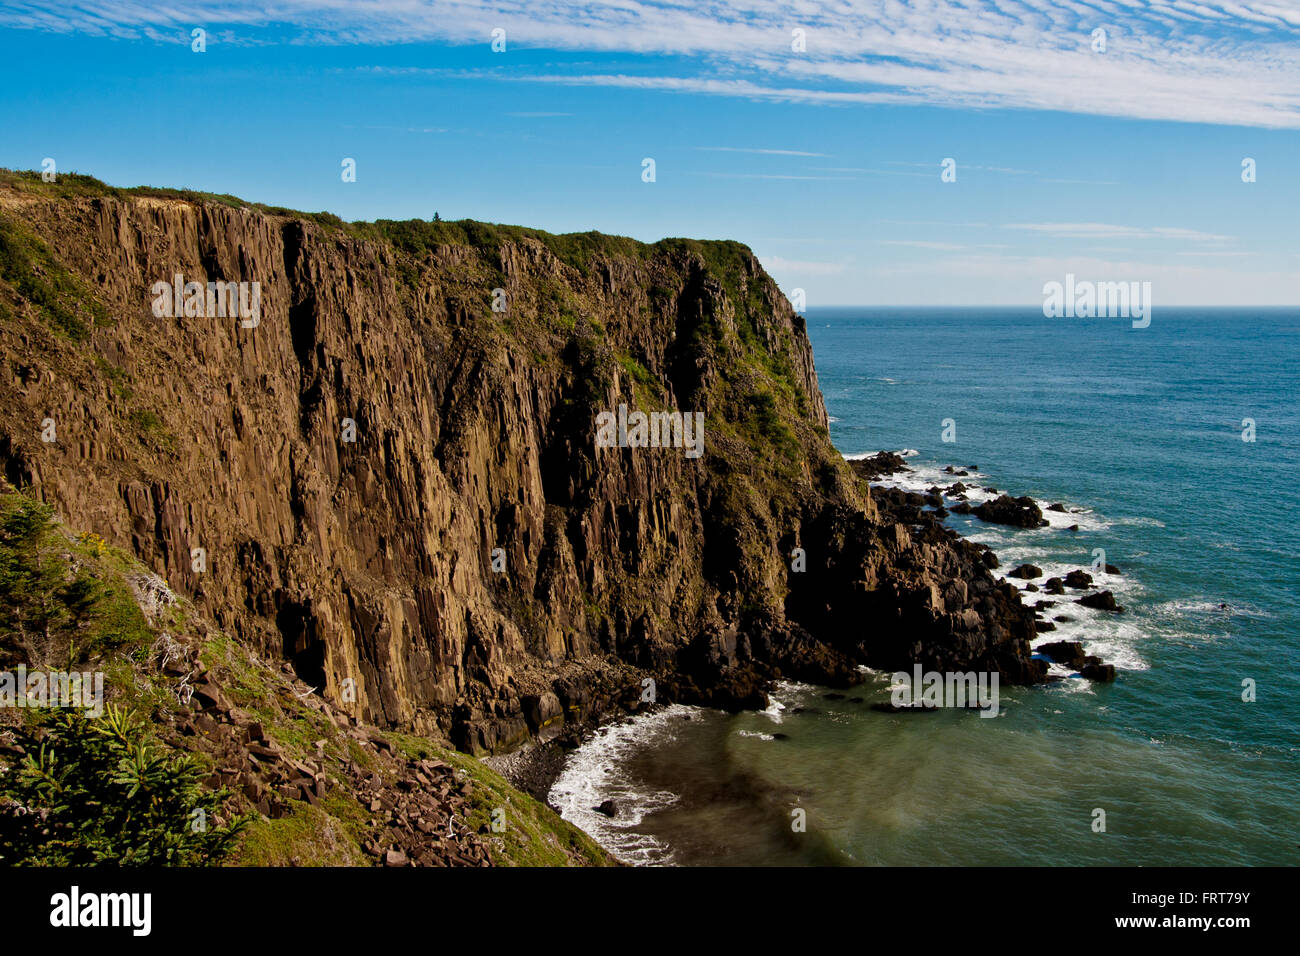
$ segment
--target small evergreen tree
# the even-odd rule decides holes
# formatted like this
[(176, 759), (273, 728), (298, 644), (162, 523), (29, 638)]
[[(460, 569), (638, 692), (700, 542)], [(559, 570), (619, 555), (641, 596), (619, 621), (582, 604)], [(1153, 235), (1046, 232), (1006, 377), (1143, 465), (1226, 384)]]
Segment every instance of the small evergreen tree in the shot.
[(94, 617), (99, 597), (99, 584), (82, 568), (74, 568), (68, 560), (69, 545), (55, 531), (52, 507), (17, 495), (6, 495), (0, 509), (0, 664), (22, 659), (30, 666), (71, 666), (76, 655), (77, 639)]
[(0, 860), (9, 865), (68, 866), (107, 864), (122, 866), (171, 865), (205, 865), (220, 862), (251, 818), (242, 815), (218, 827), (217, 818), (229, 791), (208, 791), (201, 783), (202, 769), (190, 754), (168, 754), (148, 738), (144, 723), (131, 713), (109, 706), (101, 718), (88, 718), (77, 710), (40, 710), (35, 725), (15, 732), (25, 754), (0, 771)]

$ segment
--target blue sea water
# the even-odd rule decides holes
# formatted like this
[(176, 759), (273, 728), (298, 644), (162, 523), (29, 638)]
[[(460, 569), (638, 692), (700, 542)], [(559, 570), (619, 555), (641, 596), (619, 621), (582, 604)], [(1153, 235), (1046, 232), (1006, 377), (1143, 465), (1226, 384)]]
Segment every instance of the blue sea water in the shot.
[[(681, 706), (606, 729), (572, 755), (550, 799), (629, 862), (687, 864), (1213, 865), (1294, 863), (1300, 859), (1300, 556), (1292, 510), (1300, 463), (1300, 309), (1157, 309), (1149, 327), (1135, 330), (1127, 319), (1049, 319), (1037, 309), (822, 308), (806, 316), (835, 446), (845, 455), (911, 448), (909, 487), (951, 484), (942, 466), (978, 466), (966, 483), (1067, 505), (1048, 528), (1021, 531), (953, 515), (950, 526), (995, 548), (1004, 572), (1026, 560), (1053, 574), (1090, 566), (1099, 547), (1121, 573), (1099, 577), (1126, 609), (1120, 616), (1079, 608), (1063, 595), (1047, 614), (1070, 618), (1039, 640), (1076, 639), (1120, 668), (1112, 686), (1071, 678), (1040, 688), (1002, 688), (1002, 716), (987, 720), (967, 711), (896, 715), (870, 710), (870, 702), (888, 699), (889, 675), (872, 674), (855, 699), (827, 698), (825, 688), (783, 683), (769, 712), (730, 716)], [(590, 809), (610, 797), (625, 808), (610, 820)], [(1242, 440), (1250, 419), (1255, 440)]]

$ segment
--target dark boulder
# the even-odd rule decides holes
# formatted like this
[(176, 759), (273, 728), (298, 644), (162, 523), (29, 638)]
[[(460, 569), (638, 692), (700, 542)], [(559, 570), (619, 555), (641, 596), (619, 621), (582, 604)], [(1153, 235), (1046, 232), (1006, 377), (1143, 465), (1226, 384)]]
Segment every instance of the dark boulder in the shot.
[(1111, 591), (1101, 591), (1076, 600), (1075, 602), (1087, 607), (1118, 613), (1124, 611), (1123, 607), (1118, 605)]
[(973, 509), (974, 515), (987, 522), (1027, 528), (1040, 527), (1043, 523), (1042, 512), (1033, 499), (1027, 496), (1016, 498), (1004, 494), (993, 500), (982, 503)]
[(908, 471), (903, 458), (890, 452), (882, 452), (865, 459), (852, 460), (848, 463), (857, 476), (869, 480), (874, 480), (900, 472)]
[(1087, 679), (1099, 682), (1114, 682), (1116, 675), (1116, 670), (1114, 664), (1090, 664), (1085, 665), (1081, 671), (1082, 676)]
[(1074, 589), (1084, 589), (1092, 585), (1093, 579), (1090, 574), (1081, 570), (1073, 570), (1066, 575), (1064, 579), (1064, 584), (1068, 587)]
[(1057, 641), (1040, 645), (1034, 649), (1036, 653), (1044, 654), (1056, 662), (1077, 669), (1085, 666), (1086, 661), (1081, 642), (1075, 641)]
[(1025, 563), (1008, 572), (1008, 576), (1028, 580), (1042, 576), (1043, 572), (1041, 568), (1031, 564)]

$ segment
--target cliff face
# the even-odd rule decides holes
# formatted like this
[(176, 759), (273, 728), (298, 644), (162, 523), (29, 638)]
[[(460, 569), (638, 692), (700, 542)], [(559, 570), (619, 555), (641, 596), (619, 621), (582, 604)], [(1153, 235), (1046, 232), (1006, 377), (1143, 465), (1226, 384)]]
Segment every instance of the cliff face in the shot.
[[(250, 206), (229, 198), (110, 189), (87, 179), (48, 186), (16, 173), (0, 178), (0, 463), (9, 482), (54, 505), (70, 522), (133, 551), (220, 626), (262, 655), (281, 656), (330, 701), (368, 723), (444, 734), (464, 750), (501, 750), (614, 706), (636, 707), (652, 677), (658, 697), (739, 706), (761, 703), (763, 680), (777, 674), (845, 684), (858, 664), (992, 668), (1014, 683), (1042, 676), (1027, 652), (1033, 618), (1008, 591), (995, 586), (973, 546), (881, 516), (863, 484), (832, 449), (804, 322), (743, 245), (667, 240), (650, 246), (600, 235), (558, 236), (474, 223), (356, 223)], [(596, 416), (620, 408), (703, 413), (703, 449), (597, 447)], [(152, 286), (180, 274), (186, 282), (259, 282), (261, 312), (252, 328), (232, 317), (154, 315)], [(807, 569), (791, 569), (799, 547)]]

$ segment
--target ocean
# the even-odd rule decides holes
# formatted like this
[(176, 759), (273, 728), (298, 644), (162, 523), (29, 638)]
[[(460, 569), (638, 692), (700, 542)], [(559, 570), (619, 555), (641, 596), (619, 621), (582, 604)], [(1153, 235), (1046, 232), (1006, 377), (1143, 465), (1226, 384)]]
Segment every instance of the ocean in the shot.
[[(978, 468), (962, 482), (1068, 506), (1072, 513), (1047, 512), (1052, 527), (1024, 531), (952, 515), (949, 526), (995, 548), (1004, 573), (1026, 561), (1052, 575), (1092, 566), (1097, 548), (1121, 573), (1096, 576), (1127, 610), (1117, 616), (1060, 601), (1048, 615), (1070, 618), (1036, 641), (1077, 640), (1119, 668), (1114, 685), (1071, 678), (1037, 688), (1001, 688), (1001, 714), (992, 720), (967, 711), (890, 715), (869, 706), (889, 699), (890, 675), (876, 673), (842, 696), (812, 685), (781, 684), (767, 712), (730, 715), (678, 705), (607, 727), (569, 755), (549, 801), (627, 863), (681, 865), (1184, 865), (1295, 864), (1300, 856), (1300, 554), (1288, 503), (1300, 472), (1300, 309), (1181, 309), (1157, 308), (1149, 327), (1135, 330), (1128, 319), (1045, 318), (1040, 309), (821, 308), (806, 316), (835, 446), (846, 456), (907, 448), (913, 473), (896, 480), (916, 489), (953, 483), (943, 466)], [(593, 811), (606, 798), (622, 806), (615, 819)]]

